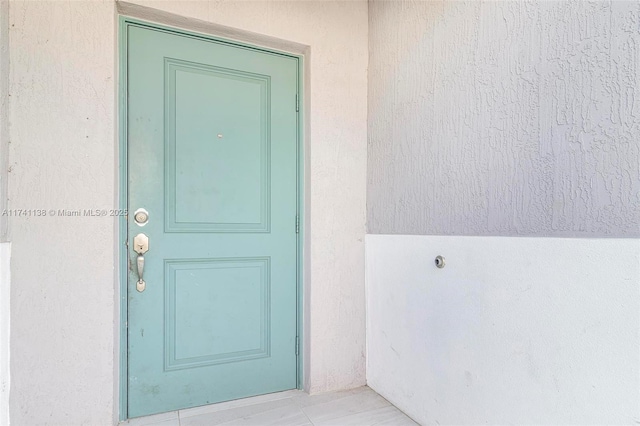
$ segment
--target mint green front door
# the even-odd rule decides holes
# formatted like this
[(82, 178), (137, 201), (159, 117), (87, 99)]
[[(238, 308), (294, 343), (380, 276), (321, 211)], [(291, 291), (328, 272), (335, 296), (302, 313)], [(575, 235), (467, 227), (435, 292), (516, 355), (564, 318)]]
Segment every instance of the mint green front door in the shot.
[[(133, 417), (296, 388), (297, 257), (297, 58), (131, 24), (127, 29), (127, 129), (129, 282), (128, 287), (128, 415)], [(148, 250), (144, 254), (143, 274), (144, 288), (139, 284), (138, 255), (134, 250), (134, 238), (141, 233), (148, 237)], [(133, 214), (140, 209), (147, 211), (147, 222), (137, 223)]]

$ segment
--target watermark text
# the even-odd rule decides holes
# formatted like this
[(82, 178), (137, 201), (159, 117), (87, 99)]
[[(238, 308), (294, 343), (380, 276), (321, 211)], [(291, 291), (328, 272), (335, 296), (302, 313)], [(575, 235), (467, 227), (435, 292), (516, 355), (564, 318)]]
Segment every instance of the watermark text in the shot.
[(110, 217), (127, 216), (127, 210), (123, 209), (42, 209), (37, 208), (37, 209), (3, 209), (1, 215), (7, 217), (87, 217)]

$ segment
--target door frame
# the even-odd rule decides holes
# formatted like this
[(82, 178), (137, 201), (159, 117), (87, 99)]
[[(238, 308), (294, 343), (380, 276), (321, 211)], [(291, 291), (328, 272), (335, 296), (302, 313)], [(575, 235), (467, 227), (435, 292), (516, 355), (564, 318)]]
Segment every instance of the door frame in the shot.
[[(118, 79), (117, 89), (118, 104), (118, 173), (117, 196), (119, 209), (128, 211), (128, 195), (127, 88), (127, 30), (132, 26), (148, 28), (201, 40), (205, 40), (240, 48), (293, 58), (297, 60), (297, 163), (296, 167), (297, 175), (296, 190), (298, 227), (296, 257), (296, 306), (297, 322), (296, 329), (298, 353), (296, 359), (297, 389), (303, 389), (304, 358), (303, 311), (304, 243), (305, 239), (304, 180), (305, 173), (304, 130), (304, 55), (267, 48), (208, 34), (156, 23), (119, 14), (118, 19), (118, 67), (117, 71)], [(118, 226), (117, 271), (117, 279), (119, 283), (119, 336), (115, 336), (119, 343), (119, 421), (128, 420), (128, 337), (127, 332), (128, 310), (128, 241), (127, 216), (119, 216)]]

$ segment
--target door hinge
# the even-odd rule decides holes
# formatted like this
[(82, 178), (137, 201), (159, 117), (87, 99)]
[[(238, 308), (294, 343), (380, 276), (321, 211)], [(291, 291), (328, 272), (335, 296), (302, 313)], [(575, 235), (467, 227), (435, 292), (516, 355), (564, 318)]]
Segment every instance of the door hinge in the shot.
[(299, 96), (300, 95), (296, 94), (296, 112), (300, 111), (299, 110)]
[(300, 223), (299, 220), (299, 216), (296, 215), (295, 224), (295, 232), (298, 233), (299, 233), (299, 227)]
[(295, 343), (295, 355), (298, 356), (299, 354), (299, 337), (296, 336)]

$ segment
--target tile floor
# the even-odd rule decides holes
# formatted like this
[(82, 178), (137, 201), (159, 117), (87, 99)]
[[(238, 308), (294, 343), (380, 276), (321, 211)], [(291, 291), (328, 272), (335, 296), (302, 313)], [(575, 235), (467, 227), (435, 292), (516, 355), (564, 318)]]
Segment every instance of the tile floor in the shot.
[(213, 426), (217, 425), (292, 426), (321, 425), (350, 426), (408, 426), (417, 424), (382, 397), (366, 386), (356, 389), (310, 396), (300, 390), (289, 391), (172, 412), (134, 419), (120, 425), (125, 426)]

